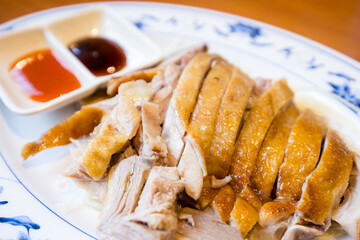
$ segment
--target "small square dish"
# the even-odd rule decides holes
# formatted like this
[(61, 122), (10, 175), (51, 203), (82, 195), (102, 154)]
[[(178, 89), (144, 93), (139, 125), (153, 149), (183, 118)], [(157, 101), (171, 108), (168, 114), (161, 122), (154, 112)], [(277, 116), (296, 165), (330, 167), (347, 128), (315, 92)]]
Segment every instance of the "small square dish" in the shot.
[[(132, 24), (123, 19), (110, 9), (97, 6), (97, 8), (89, 8), (76, 14), (69, 15), (45, 24), (10, 32), (0, 35), (0, 97), (8, 108), (17, 114), (28, 115), (58, 108), (87, 96), (94, 92), (100, 85), (105, 85), (108, 80), (136, 70), (154, 65), (161, 59), (162, 55), (160, 48)], [(121, 68), (112, 68), (104, 74), (97, 75), (89, 69), (70, 47), (71, 44), (78, 43), (85, 39), (99, 39), (110, 43), (121, 50), (124, 62)], [(68, 82), (62, 78), (47, 65), (43, 55), (44, 51), (48, 51), (52, 62), (58, 65), (56, 69), (61, 69), (65, 74), (73, 77), (77, 83), (72, 87), (67, 86)], [(31, 73), (34, 81), (30, 80), (29, 70), (36, 73)], [(47, 91), (51, 91), (51, 96), (46, 98)], [(101, 63), (108, 59), (102, 56)], [(93, 56), (99, 53), (90, 52)], [(38, 66), (35, 60), (39, 60)], [(30, 69), (25, 69), (35, 65)]]
[(158, 61), (162, 56), (160, 48), (156, 45), (145, 35), (131, 23), (124, 19), (117, 13), (106, 7), (96, 7), (98, 8), (93, 8), (63, 20), (55, 22), (49, 25), (48, 28), (53, 34), (56, 39), (59, 40), (64, 47), (70, 48), (72, 44), (76, 43), (87, 38), (95, 38), (100, 37), (110, 41), (122, 48), (126, 56), (126, 66), (121, 70), (105, 76), (96, 76), (96, 81), (101, 83), (105, 82), (111, 77), (115, 77), (134, 70), (137, 69), (151, 66)]

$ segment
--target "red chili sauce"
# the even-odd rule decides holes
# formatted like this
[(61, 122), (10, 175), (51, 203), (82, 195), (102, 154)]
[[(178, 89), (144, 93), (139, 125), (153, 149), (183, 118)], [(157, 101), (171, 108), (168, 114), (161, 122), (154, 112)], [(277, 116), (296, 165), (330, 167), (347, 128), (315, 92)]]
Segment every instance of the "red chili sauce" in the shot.
[(11, 76), (25, 94), (33, 100), (40, 102), (46, 102), (76, 89), (80, 87), (81, 85), (75, 75), (63, 67), (56, 59), (53, 55), (50, 49), (43, 49), (25, 55), (16, 60), (10, 67), (9, 72)]
[(110, 74), (116, 72), (120, 70), (126, 66), (126, 56), (122, 48), (114, 42), (110, 40), (99, 37), (91, 37), (87, 38), (84, 38), (74, 42), (69, 45), (69, 50), (96, 76), (102, 76)]

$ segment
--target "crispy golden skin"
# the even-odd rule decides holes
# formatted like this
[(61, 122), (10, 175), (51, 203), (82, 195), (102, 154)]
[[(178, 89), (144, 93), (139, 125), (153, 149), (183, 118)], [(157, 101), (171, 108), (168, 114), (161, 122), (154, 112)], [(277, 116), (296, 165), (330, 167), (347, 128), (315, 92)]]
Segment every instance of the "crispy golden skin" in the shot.
[(248, 186), (246, 186), (241, 193), (238, 194), (239, 198), (240, 197), (249, 203), (252, 207), (258, 211), (259, 211), (262, 206), (262, 202), (261, 201), (255, 192)]
[(125, 76), (110, 79), (107, 85), (107, 93), (110, 97), (111, 96), (115, 95), (118, 91), (118, 87), (123, 83), (141, 79), (147, 81), (145, 82), (150, 82), (155, 75), (160, 71), (164, 71), (163, 70), (162, 68), (150, 68), (152, 69), (140, 70)]
[(177, 111), (177, 117), (179, 121), (180, 126), (185, 130), (187, 127), (196, 102), (201, 85), (207, 73), (211, 66), (211, 64), (216, 57), (215, 55), (211, 55), (206, 53), (201, 53), (196, 56), (193, 59), (187, 66), (184, 70), (180, 78), (177, 86), (174, 92), (173, 99), (174, 97), (174, 107)]
[(262, 207), (259, 212), (259, 224), (263, 226), (268, 226), (275, 225), (281, 221), (288, 219), (286, 218), (290, 218), (295, 211), (296, 205), (296, 201), (290, 200), (276, 200), (274, 201), (265, 203)]
[(294, 103), (292, 103), (286, 108), (281, 110), (274, 119), (265, 138), (255, 162), (255, 166), (251, 176), (249, 186), (254, 190), (261, 200), (264, 203), (270, 200), (270, 196), (281, 164), (283, 161), (289, 136), (293, 126), (299, 114), (299, 112)]
[(351, 170), (353, 165), (354, 155), (351, 151), (348, 150), (342, 139), (338, 136), (336, 132), (329, 130), (326, 138), (327, 146), (322, 155), (320, 162), (316, 168), (307, 179), (305, 185), (306, 186), (299, 202), (296, 208), (298, 211), (302, 212), (305, 220), (318, 224), (323, 224), (330, 213), (334, 205), (338, 203), (347, 186)]
[(236, 144), (232, 159), (230, 170), (230, 174), (233, 180), (232, 180), (231, 184), (236, 193), (240, 193), (248, 183), (254, 166), (255, 160), (264, 138), (273, 119), (277, 112), (292, 99), (293, 93), (287, 84), (285, 80), (281, 80), (276, 82), (261, 96), (255, 105), (250, 111), (245, 120)]
[(217, 213), (220, 217), (222, 221), (227, 222), (229, 221), (231, 212), (235, 203), (236, 197), (236, 195), (232, 189), (229, 185), (224, 185), (226, 186), (221, 187), (214, 199), (211, 205), (212, 207)]
[(201, 209), (205, 209), (213, 200), (218, 193), (219, 192), (219, 188), (212, 188), (211, 185), (211, 180), (210, 176), (207, 176), (204, 178), (202, 191), (200, 196), (198, 200), (197, 201), (200, 206)]
[(122, 84), (119, 88), (119, 93), (116, 98), (117, 104), (107, 118), (104, 119), (96, 132), (81, 156), (82, 160), (82, 164), (89, 176), (96, 180), (98, 180), (102, 178), (106, 171), (112, 155), (122, 150), (125, 144), (133, 138), (139, 128), (141, 120), (141, 111), (136, 107), (136, 103), (147, 102), (154, 95), (154, 91), (145, 81), (141, 80), (142, 81), (135, 81)]
[(90, 146), (83, 156), (83, 161), (82, 163), (87, 172), (93, 179), (97, 180), (101, 178), (104, 174), (110, 161), (112, 154), (113, 154), (122, 149), (122, 148), (129, 139), (129, 138), (117, 129), (114, 125), (110, 123), (104, 128), (101, 134), (97, 136), (91, 141)]
[(104, 114), (103, 110), (99, 108), (91, 107), (84, 107), (75, 113), (68, 119), (52, 128), (43, 135), (40, 140), (35, 142), (31, 142), (25, 145), (22, 150), (22, 157), (26, 160), (30, 156), (39, 152), (45, 149), (57, 146), (69, 144), (71, 139), (77, 139), (89, 135), (100, 122)]
[(208, 175), (214, 175), (218, 178), (224, 178), (228, 173), (231, 162), (231, 156), (234, 149), (234, 145), (237, 135), (239, 126), (250, 94), (254, 85), (254, 81), (238, 69), (234, 67), (231, 79), (224, 95), (220, 108), (218, 117), (216, 121), (214, 133), (210, 146), (209, 151), (207, 151), (206, 159), (207, 165)]
[(243, 237), (245, 237), (257, 222), (259, 218), (258, 212), (247, 202), (240, 197), (239, 198), (238, 196), (233, 209), (231, 212), (230, 217), (230, 223), (241, 231)]
[(282, 199), (296, 200), (297, 201), (300, 199), (303, 185), (307, 176), (312, 172), (317, 163), (320, 154), (322, 141), (326, 128), (323, 119), (314, 114), (311, 110), (306, 109), (298, 118), (290, 134), (286, 154), (283, 163), (280, 168), (278, 178), (276, 194), (277, 198)]
[(204, 81), (198, 97), (198, 100), (194, 109), (188, 129), (188, 133), (192, 136), (199, 145), (204, 153), (208, 150), (212, 139), (215, 127), (216, 120), (218, 116), (221, 102), (227, 86), (231, 78), (232, 74), (233, 66), (226, 61), (220, 58), (218, 58), (208, 73)]

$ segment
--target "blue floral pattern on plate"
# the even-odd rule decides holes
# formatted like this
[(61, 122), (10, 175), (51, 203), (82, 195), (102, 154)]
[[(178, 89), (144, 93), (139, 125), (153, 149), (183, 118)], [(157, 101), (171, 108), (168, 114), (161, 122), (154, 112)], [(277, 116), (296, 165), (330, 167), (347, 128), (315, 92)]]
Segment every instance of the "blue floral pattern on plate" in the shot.
[[(0, 224), (7, 224), (11, 226), (21, 226), (25, 228), (27, 232), (23, 232), (22, 230), (19, 231), (16, 239), (19, 240), (29, 240), (31, 239), (30, 235), (30, 231), (31, 229), (36, 230), (40, 229), (40, 225), (35, 223), (27, 216), (23, 216), (5, 217), (0, 215)], [(0, 205), (5, 205), (9, 203), (9, 202), (5, 200), (1, 200), (0, 203)], [(4, 186), (0, 186), (0, 199), (1, 199), (1, 194), (4, 190)], [(4, 206), (0, 206), (0, 208), (2, 207), (6, 207)]]

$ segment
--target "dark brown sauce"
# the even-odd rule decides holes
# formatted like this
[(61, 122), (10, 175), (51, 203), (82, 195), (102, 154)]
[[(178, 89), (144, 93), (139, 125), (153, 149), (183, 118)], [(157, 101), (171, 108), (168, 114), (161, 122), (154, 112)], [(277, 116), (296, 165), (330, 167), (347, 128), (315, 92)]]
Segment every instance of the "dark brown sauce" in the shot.
[(53, 55), (50, 49), (43, 49), (41, 50), (35, 51), (22, 56), (12, 63), (9, 69), (10, 76), (11, 76), (25, 94), (32, 99), (39, 102), (46, 102), (76, 89), (82, 86), (74, 74), (69, 71), (62, 66)]
[(81, 39), (70, 44), (69, 47), (70, 51), (96, 76), (102, 76), (110, 74), (116, 72), (120, 70), (126, 66), (126, 58), (125, 54), (123, 50), (119, 45), (114, 42), (110, 40), (99, 37), (91, 37), (87, 38)]

